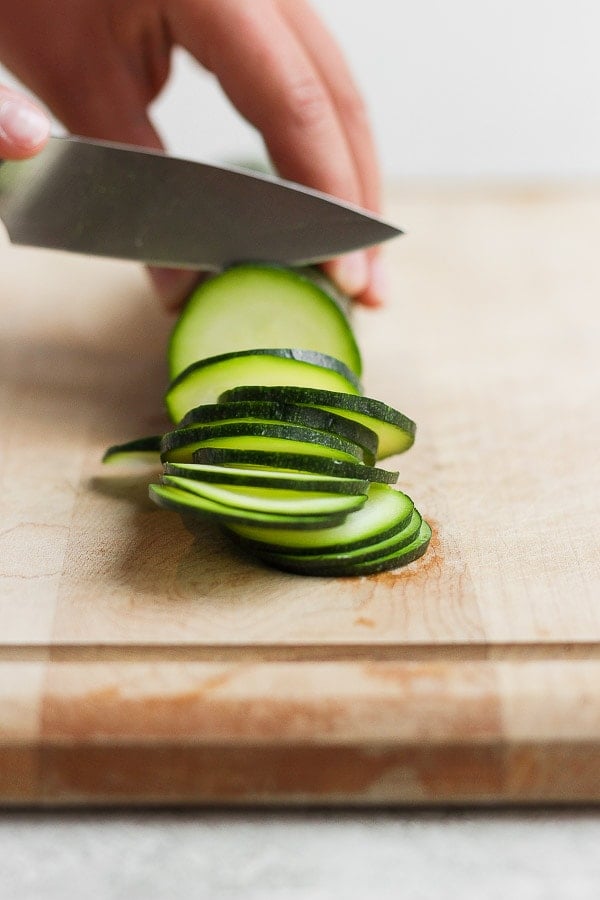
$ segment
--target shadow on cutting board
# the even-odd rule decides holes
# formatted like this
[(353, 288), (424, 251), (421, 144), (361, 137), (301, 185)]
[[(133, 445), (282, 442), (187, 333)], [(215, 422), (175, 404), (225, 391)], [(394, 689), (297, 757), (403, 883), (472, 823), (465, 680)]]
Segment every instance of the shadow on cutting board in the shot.
[(239, 549), (216, 523), (198, 521), (186, 529), (179, 514), (160, 509), (148, 498), (148, 485), (157, 478), (160, 469), (149, 466), (135, 474), (125, 475), (96, 476), (90, 479), (87, 486), (100, 502), (112, 506), (105, 519), (127, 537), (118, 544), (119, 559), (113, 562), (112, 575), (138, 598), (149, 597), (170, 603), (201, 600), (215, 609), (222, 606), (235, 607), (238, 612), (246, 606), (253, 606), (259, 594), (263, 599), (271, 593), (277, 594), (282, 581), (293, 581), (293, 577), (264, 566)]

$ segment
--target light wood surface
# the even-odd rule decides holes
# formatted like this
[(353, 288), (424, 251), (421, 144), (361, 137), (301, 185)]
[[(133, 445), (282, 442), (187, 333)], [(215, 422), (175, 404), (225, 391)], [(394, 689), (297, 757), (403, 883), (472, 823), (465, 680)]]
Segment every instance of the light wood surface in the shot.
[(147, 478), (105, 472), (99, 462), (106, 445), (163, 429), (164, 349), (170, 326), (136, 266), (0, 246), (0, 800), (5, 803), (414, 803), (600, 801), (600, 304), (600, 188), (594, 185), (523, 188), (441, 187), (400, 186), (390, 193), (387, 214), (408, 233), (387, 249), (394, 297), (383, 312), (358, 311), (354, 321), (364, 357), (366, 393), (392, 403), (418, 422), (417, 443), (398, 459), (400, 482), (435, 529), (428, 556), (399, 572), (348, 580), (310, 579), (270, 571), (241, 557), (210, 527), (197, 543), (175, 517), (147, 500)]

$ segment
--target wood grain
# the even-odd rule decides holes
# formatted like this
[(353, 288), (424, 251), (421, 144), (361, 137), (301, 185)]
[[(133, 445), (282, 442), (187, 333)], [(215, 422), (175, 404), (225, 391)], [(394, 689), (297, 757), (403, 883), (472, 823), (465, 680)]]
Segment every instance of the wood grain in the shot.
[(0, 250), (0, 485), (0, 800), (5, 803), (340, 803), (587, 802), (600, 800), (600, 321), (600, 263), (594, 241), (600, 222), (599, 186), (501, 187), (398, 186), (390, 192), (388, 215), (408, 232), (386, 250), (395, 296), (382, 312), (356, 310), (355, 325), (365, 362), (366, 392), (400, 408), (418, 422), (417, 444), (397, 463), (401, 484), (435, 528), (430, 551), (423, 559), (398, 572), (357, 579), (307, 579), (271, 571), (242, 556), (209, 526), (195, 541), (174, 516), (148, 502), (146, 475), (106, 473), (99, 461), (107, 445), (163, 429), (164, 350), (171, 325), (136, 266), (2, 246)]

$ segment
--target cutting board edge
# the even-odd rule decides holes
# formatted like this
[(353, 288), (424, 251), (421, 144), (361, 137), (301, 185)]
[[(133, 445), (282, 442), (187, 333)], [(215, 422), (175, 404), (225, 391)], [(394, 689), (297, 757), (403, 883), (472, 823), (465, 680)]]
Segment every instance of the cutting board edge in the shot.
[[(22, 778), (8, 785), (6, 766), (0, 791), (0, 805), (18, 807), (121, 806), (313, 806), (407, 806), (426, 807), (460, 805), (487, 806), (594, 804), (600, 802), (600, 742), (579, 744), (503, 745), (374, 748), (338, 747), (201, 747), (79, 747), (28, 748), (34, 779)], [(0, 748), (0, 762), (6, 763), (6, 755)]]

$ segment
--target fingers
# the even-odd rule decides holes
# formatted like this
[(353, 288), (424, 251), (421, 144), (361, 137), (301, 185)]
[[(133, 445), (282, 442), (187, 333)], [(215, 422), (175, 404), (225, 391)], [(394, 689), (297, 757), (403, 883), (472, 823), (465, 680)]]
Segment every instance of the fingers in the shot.
[(302, 0), (279, 0), (280, 10), (309, 57), (311, 62), (329, 93), (338, 121), (351, 155), (359, 186), (359, 197), (350, 199), (359, 200), (361, 205), (375, 212), (379, 212), (380, 198), (380, 183), (377, 157), (366, 108), (362, 97), (354, 81), (352, 74), (340, 49), (310, 5)]
[[(376, 150), (365, 104), (348, 65), (338, 45), (311, 6), (303, 0), (279, 0), (280, 10), (309, 54), (311, 60), (329, 90), (342, 129), (350, 150), (360, 185), (360, 197), (354, 202), (376, 213), (380, 211), (380, 175)], [(326, 266), (329, 275), (336, 280), (347, 283), (360, 282), (360, 269), (366, 262), (368, 269), (368, 287), (356, 298), (368, 305), (379, 306), (388, 292), (383, 265), (377, 248), (372, 248), (361, 258), (354, 254), (339, 258)]]
[(203, 276), (201, 272), (181, 269), (147, 266), (147, 272), (165, 309), (170, 312), (177, 312), (181, 307), (199, 281)]
[(5, 87), (0, 86), (0, 158), (15, 160), (24, 159), (34, 155), (43, 147), (50, 133), (50, 121), (47, 115), (37, 106), (22, 95)]
[[(169, 8), (175, 12), (170, 23), (175, 39), (216, 75), (224, 90), (241, 114), (261, 132), (274, 165), (283, 177), (303, 183), (352, 203), (374, 209), (378, 208), (379, 178), (374, 148), (363, 105), (339, 50), (318, 19), (304, 2), (268, 0), (256, 0), (251, 4), (234, 0), (181, 0)], [(372, 268), (372, 255), (360, 252), (328, 264), (328, 270), (344, 290), (367, 303), (378, 303)]]

